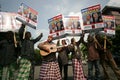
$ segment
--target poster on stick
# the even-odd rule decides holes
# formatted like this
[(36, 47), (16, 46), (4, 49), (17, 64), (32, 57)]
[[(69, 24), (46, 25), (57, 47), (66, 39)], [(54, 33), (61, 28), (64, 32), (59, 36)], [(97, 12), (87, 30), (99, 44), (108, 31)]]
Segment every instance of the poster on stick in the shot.
[(65, 33), (69, 35), (73, 35), (71, 36), (75, 35), (73, 36), (79, 35), (83, 32), (81, 30), (80, 17), (78, 16), (64, 16), (63, 21), (64, 21)]
[(55, 38), (63, 37), (65, 33), (64, 30), (63, 19), (63, 15), (61, 14), (56, 16), (55, 16), (49, 19), (48, 18), (49, 30), (49, 35), (51, 35)]
[(38, 12), (32, 8), (23, 3), (22, 2), (18, 10), (18, 16), (17, 14), (16, 19), (25, 24), (35, 29), (36, 29), (38, 18)]
[(96, 29), (100, 29), (101, 31), (101, 28), (104, 28), (103, 19), (102, 21), (101, 7), (99, 3), (98, 5), (90, 6), (92, 7), (85, 8), (81, 10), (83, 22), (83, 26), (82, 29), (84, 30), (88, 30), (88, 31)]
[(80, 35), (82, 33), (81, 29), (80, 20), (79, 16), (65, 16), (61, 14), (56, 16), (55, 16), (52, 18), (48, 19), (49, 29), (49, 34), (53, 36), (54, 38), (59, 39), (57, 38), (62, 38), (66, 36), (74, 36), (72, 35), (76, 36)]
[(4, 12), (0, 12), (0, 32), (12, 31), (17, 32), (21, 26), (21, 22), (17, 21), (16, 18), (17, 13)]
[(115, 35), (115, 17), (113, 16), (105, 15), (101, 16), (103, 17), (104, 25), (105, 26), (104, 31), (106, 34)]

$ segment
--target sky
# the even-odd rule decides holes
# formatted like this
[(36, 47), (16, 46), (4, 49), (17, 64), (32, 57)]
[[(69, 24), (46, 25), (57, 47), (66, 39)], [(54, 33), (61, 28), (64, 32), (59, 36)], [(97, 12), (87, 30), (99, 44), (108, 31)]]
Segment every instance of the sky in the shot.
[(21, 3), (25, 3), (27, 5), (31, 7), (37, 11), (38, 11), (39, 15), (38, 13), (38, 24), (36, 30), (29, 27), (27, 27), (27, 30), (31, 32), (33, 37), (34, 38), (35, 38), (41, 33), (43, 33), (43, 38), (41, 39), (45, 40), (47, 37), (49, 32), (48, 23), (48, 19), (49, 19), (59, 14), (68, 15), (76, 13), (80, 13), (81, 9), (87, 8), (87, 7), (95, 5), (100, 4), (103, 9), (105, 5), (109, 3), (108, 2), (113, 5), (119, 5), (118, 2), (120, 2), (119, 0), (8, 0), (10, 1), (6, 0), (0, 0), (0, 3), (2, 12), (6, 12), (4, 11), (11, 12), (17, 12), (18, 9)]

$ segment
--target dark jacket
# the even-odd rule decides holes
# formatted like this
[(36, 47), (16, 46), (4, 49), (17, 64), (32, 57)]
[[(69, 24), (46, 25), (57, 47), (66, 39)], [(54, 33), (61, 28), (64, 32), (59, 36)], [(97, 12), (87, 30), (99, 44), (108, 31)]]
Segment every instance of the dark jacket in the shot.
[(68, 63), (68, 54), (70, 53), (68, 47), (66, 46), (67, 47), (62, 47), (60, 51), (58, 51), (58, 62), (62, 64), (63, 65), (69, 64)]
[(23, 35), (24, 29), (26, 27), (22, 26), (19, 31), (19, 35), (21, 42), (22, 47), (21, 48), (21, 57), (24, 58), (31, 60), (35, 59), (34, 58), (34, 52), (35, 54), (34, 49), (34, 44), (41, 39), (42, 36), (41, 35), (39, 36), (35, 39), (29, 40), (23, 39)]
[(71, 44), (67, 47), (69, 47), (69, 51), (72, 52), (72, 59), (79, 59), (77, 60), (81, 59), (81, 54), (79, 44), (80, 46), (81, 40), (80, 38), (78, 42), (77, 41), (75, 45)]
[(82, 40), (82, 43), (87, 47), (88, 53), (88, 60), (90, 61), (99, 60), (99, 54), (96, 47), (95, 46), (95, 42), (94, 41), (92, 42), (84, 42), (84, 40)]
[(14, 42), (6, 40), (2, 40), (1, 42), (0, 40), (0, 64), (1, 66), (5, 66), (9, 65), (17, 60), (17, 54), (16, 49), (14, 43)]

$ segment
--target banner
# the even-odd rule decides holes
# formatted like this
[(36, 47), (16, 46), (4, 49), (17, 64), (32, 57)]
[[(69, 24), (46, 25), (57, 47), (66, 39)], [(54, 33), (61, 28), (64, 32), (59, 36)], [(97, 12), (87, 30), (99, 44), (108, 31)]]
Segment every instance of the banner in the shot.
[(107, 15), (105, 16), (106, 15), (102, 16), (103, 18), (105, 29), (104, 27), (104, 32), (107, 34), (115, 35), (115, 18), (116, 17)]
[(51, 17), (48, 21), (49, 27), (49, 35), (52, 35), (55, 39), (62, 38), (68, 36), (73, 36), (80, 35), (82, 33), (81, 29), (80, 20), (79, 16), (65, 16), (61, 14), (56, 16), (52, 18)]
[(69, 35), (79, 35), (83, 32), (81, 30), (80, 17), (78, 16), (64, 16), (63, 21), (64, 21), (65, 33)]
[(23, 3), (22, 3), (19, 8), (18, 11), (18, 16), (17, 14), (16, 19), (23, 23), (24, 23), (33, 28), (36, 29), (38, 16), (38, 12), (30, 7)]
[(101, 6), (98, 4), (99, 5), (92, 6), (81, 10), (83, 22), (83, 26), (82, 29), (85, 30), (89, 30), (87, 31), (91, 30), (96, 29), (104, 28), (104, 26), (102, 18), (101, 10)]
[(18, 31), (18, 30), (21, 26), (21, 22), (17, 21), (16, 18), (17, 13), (4, 12), (0, 12), (0, 32), (13, 31), (15, 32)]
[(59, 15), (58, 15), (52, 18), (48, 19), (49, 29), (49, 34), (53, 36), (54, 38), (57, 37), (63, 36), (65, 34), (63, 22), (63, 18), (61, 14)]

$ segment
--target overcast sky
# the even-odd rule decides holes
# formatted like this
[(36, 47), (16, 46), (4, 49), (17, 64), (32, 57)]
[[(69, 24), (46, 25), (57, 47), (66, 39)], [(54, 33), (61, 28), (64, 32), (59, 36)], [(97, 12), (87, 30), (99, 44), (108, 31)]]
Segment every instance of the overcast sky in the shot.
[(80, 12), (82, 8), (83, 9), (83, 8), (86, 8), (90, 6), (97, 5), (97, 4), (101, 4), (102, 9), (109, 2), (110, 4), (112, 4), (112, 5), (120, 5), (117, 3), (120, 2), (120, 0), (111, 0), (111, 3), (109, 1), (110, 1), (110, 0), (0, 0), (1, 9), (4, 12), (4, 11), (7, 11), (7, 12), (17, 12), (18, 9), (21, 3), (24, 3), (29, 6), (31, 7), (37, 11), (38, 11), (39, 15), (38, 15), (38, 26), (37, 26), (37, 29), (35, 30), (31, 28), (26, 29), (29, 30), (31, 32), (34, 39), (36, 37), (39, 35), (40, 32), (42, 32), (44, 36), (42, 39), (45, 40), (47, 37), (49, 32), (49, 29), (48, 29), (48, 19), (52, 18), (53, 17), (59, 14), (68, 15), (74, 12), (74, 13), (77, 13)]

